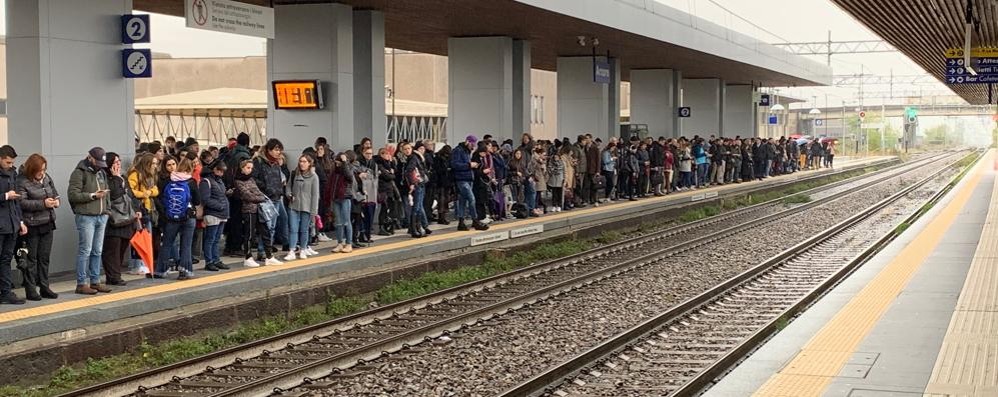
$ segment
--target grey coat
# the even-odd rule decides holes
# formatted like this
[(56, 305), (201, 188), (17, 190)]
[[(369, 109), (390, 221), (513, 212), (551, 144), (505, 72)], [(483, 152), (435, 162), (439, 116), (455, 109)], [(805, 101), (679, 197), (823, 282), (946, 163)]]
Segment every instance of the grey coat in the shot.
[(295, 211), (306, 212), (313, 215), (318, 213), (318, 209), (320, 194), (318, 177), (313, 170), (302, 174), (297, 168), (292, 174), (286, 189), (286, 193), (290, 198), (290, 208)]
[(548, 187), (558, 188), (563, 187), (566, 178), (565, 171), (565, 165), (560, 155), (553, 155), (549, 160), (547, 166), (547, 179), (546, 183)]
[(19, 175), (16, 182), (16, 191), (21, 197), (19, 202), (22, 212), (22, 220), (28, 226), (39, 226), (55, 222), (56, 217), (54, 209), (46, 208), (44, 202), (45, 198), (55, 198), (60, 196), (55, 186), (51, 177), (46, 173), (42, 181), (31, 180), (23, 174)]

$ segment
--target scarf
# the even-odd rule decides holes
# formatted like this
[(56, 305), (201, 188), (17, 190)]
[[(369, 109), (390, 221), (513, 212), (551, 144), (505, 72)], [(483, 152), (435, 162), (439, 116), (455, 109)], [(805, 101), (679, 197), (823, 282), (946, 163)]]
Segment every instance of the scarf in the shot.
[(188, 180), (192, 178), (192, 176), (190, 173), (186, 173), (177, 171), (173, 171), (170, 176), (171, 180), (175, 182)]

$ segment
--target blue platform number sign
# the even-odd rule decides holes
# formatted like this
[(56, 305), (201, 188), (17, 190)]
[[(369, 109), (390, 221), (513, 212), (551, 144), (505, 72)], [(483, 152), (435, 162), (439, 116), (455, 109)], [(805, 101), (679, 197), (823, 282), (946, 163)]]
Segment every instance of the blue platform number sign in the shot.
[(126, 78), (149, 78), (152, 74), (152, 66), (151, 62), (152, 58), (151, 50), (147, 49), (124, 49), (122, 52), (122, 75)]
[(121, 16), (121, 36), (122, 44), (150, 43), (149, 14), (127, 14)]
[(768, 118), (768, 124), (770, 125), (774, 125), (778, 124), (778, 116), (776, 115), (770, 115)]
[(692, 117), (691, 116), (691, 108), (689, 107), (680, 107), (678, 110), (678, 116), (684, 118)]
[(770, 95), (768, 94), (761, 94), (759, 102), (759, 106), (770, 106)]
[(596, 60), (593, 64), (594, 82), (600, 84), (610, 84), (611, 75), (610, 64), (604, 61), (600, 61)]

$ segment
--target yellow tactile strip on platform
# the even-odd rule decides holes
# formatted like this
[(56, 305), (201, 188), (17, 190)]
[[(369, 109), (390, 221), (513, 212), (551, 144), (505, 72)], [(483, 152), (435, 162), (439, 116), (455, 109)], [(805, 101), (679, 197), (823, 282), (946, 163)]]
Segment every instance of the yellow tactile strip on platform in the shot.
[[(925, 393), (930, 396), (998, 396), (998, 254), (998, 211), (989, 211), (979, 242), (954, 313), (946, 333)], [(998, 182), (992, 197), (998, 196)]]
[(957, 192), (953, 198), (922, 231), (821, 329), (784, 368), (770, 378), (754, 395), (760, 397), (793, 397), (820, 396), (850, 358), (860, 343), (873, 328), (922, 263), (933, 251), (967, 202), (986, 169), (981, 164), (990, 164), (993, 153), (989, 152), (985, 161), (981, 161), (969, 175), (967, 183)]

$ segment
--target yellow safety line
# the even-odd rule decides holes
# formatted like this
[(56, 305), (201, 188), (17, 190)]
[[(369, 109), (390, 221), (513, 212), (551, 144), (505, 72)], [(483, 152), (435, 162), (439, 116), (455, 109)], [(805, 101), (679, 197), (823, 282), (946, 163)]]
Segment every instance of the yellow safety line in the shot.
[[(97, 295), (89, 297), (23, 309), (0, 313), (0, 323), (9, 322), (34, 317), (93, 307), (97, 305), (144, 297), (163, 293), (265, 274), (290, 269), (330, 262), (330, 259), (348, 258), (421, 245), (442, 240), (506, 230), (540, 222), (580, 216), (607, 209), (605, 207), (594, 207), (547, 215), (542, 218), (520, 220), (493, 226), (489, 231), (464, 234), (435, 234), (424, 238), (397, 241), (347, 253), (329, 254), (288, 262), (279, 266), (263, 266), (256, 268), (247, 268), (211, 275), (202, 275), (190, 280), (181, 282), (170, 282), (132, 290)], [(707, 190), (701, 190), (676, 193), (661, 197), (655, 197), (635, 202), (625, 202), (616, 204), (608, 208), (621, 209), (702, 193)], [(716, 191), (727, 190), (724, 186)]]
[(903, 250), (896, 256), (811, 339), (793, 359), (754, 393), (755, 397), (793, 397), (820, 396), (848, 361), (860, 343), (873, 328), (927, 257), (932, 253), (970, 198), (986, 169), (984, 165), (989, 163), (994, 151), (989, 151), (985, 160), (979, 162), (965, 185), (957, 192), (953, 198)]

